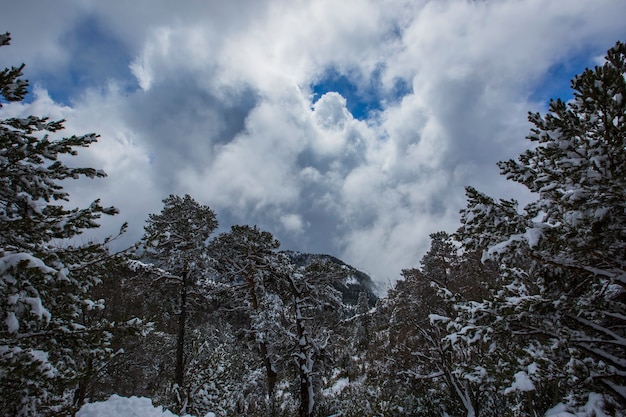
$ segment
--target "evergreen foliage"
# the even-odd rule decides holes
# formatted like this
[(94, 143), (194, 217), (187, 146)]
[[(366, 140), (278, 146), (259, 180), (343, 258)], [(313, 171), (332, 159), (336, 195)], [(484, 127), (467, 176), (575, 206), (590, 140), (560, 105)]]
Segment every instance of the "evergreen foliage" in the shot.
[(583, 405), (590, 393), (603, 393), (608, 409), (613, 404), (626, 407), (626, 340), (623, 332), (626, 327), (626, 257), (626, 45), (618, 42), (607, 54), (605, 63), (576, 77), (572, 82), (575, 97), (571, 102), (551, 101), (547, 115), (530, 114), (529, 119), (534, 126), (528, 138), (536, 145), (516, 160), (500, 162), (501, 173), (537, 194), (538, 198), (519, 212), (514, 201), (497, 201), (473, 189), (468, 189), (468, 206), (462, 213), (462, 226), (457, 235), (467, 248), (485, 250), (484, 258), (497, 262), (501, 269), (501, 282), (489, 300), (474, 305), (458, 304), (460, 313), (454, 321), (455, 334), (466, 341), (492, 339), (502, 373), (497, 381), (504, 392), (518, 395), (520, 412), (543, 413), (558, 400)]
[(279, 376), (277, 366), (279, 358), (279, 346), (282, 341), (278, 337), (283, 334), (283, 322), (281, 317), (285, 301), (284, 297), (288, 283), (284, 278), (288, 264), (284, 256), (276, 251), (281, 244), (271, 234), (256, 227), (234, 225), (230, 232), (219, 235), (211, 244), (211, 253), (215, 257), (219, 279), (231, 288), (236, 307), (247, 317), (249, 335), (258, 347), (259, 355), (265, 371), (265, 388), (269, 409), (275, 408), (275, 391)]
[[(84, 383), (93, 375), (95, 366), (110, 355), (109, 341), (114, 325), (104, 320), (88, 320), (89, 312), (104, 308), (102, 301), (91, 299), (89, 291), (107, 275), (102, 266), (105, 259), (112, 260), (105, 243), (90, 243), (78, 246), (65, 243), (88, 229), (97, 228), (100, 216), (117, 214), (116, 208), (102, 206), (97, 200), (84, 209), (66, 207), (69, 197), (61, 182), (68, 179), (105, 177), (105, 173), (96, 169), (70, 167), (61, 160), (77, 154), (77, 149), (91, 146), (99, 137), (94, 134), (53, 139), (49, 135), (62, 130), (64, 121), (50, 121), (47, 117), (30, 116), (25, 118), (8, 118), (0, 120), (0, 303), (2, 320), (0, 324), (0, 414), (7, 416), (61, 415), (80, 405), (84, 398)], [(22, 67), (6, 69), (0, 73), (0, 93), (6, 102), (23, 100), (27, 92), (28, 81), (22, 79)], [(0, 35), (1, 46), (9, 45), (10, 35)]]
[[(314, 410), (319, 383), (316, 379), (319, 369), (318, 363), (322, 362), (325, 358), (325, 352), (330, 350), (334, 338), (333, 329), (337, 327), (339, 317), (335, 313), (341, 309), (341, 295), (332, 285), (343, 271), (338, 268), (334, 268), (332, 264), (321, 264), (317, 263), (298, 270), (288, 276), (293, 306), (292, 314), (288, 316), (291, 326), (287, 329), (291, 335), (292, 351), (291, 355), (297, 370), (297, 379), (299, 383), (299, 393), (300, 400), (299, 417), (312, 417)], [(365, 295), (364, 300), (368, 302)]]
[(176, 346), (173, 395), (178, 408), (185, 413), (190, 392), (186, 379), (186, 365), (188, 361), (186, 357), (188, 321), (195, 304), (203, 305), (207, 296), (205, 283), (210, 278), (212, 261), (208, 254), (207, 243), (211, 235), (218, 225), (215, 213), (207, 206), (200, 205), (188, 195), (182, 197), (171, 195), (163, 200), (164, 206), (160, 214), (149, 214), (142, 242), (142, 257), (150, 261), (150, 265), (141, 265), (135, 262), (136, 267), (152, 275), (157, 285), (173, 284), (175, 291), (176, 309), (174, 313), (178, 318), (176, 328)]

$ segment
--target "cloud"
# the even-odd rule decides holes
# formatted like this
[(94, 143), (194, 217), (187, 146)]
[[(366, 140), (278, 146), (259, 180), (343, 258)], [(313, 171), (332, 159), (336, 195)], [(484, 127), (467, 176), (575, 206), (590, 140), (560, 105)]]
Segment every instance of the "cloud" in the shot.
[(301, 216), (297, 214), (292, 213), (281, 216), (280, 220), (285, 230), (289, 233), (293, 233), (298, 234), (303, 232), (305, 224)]
[(346, 121), (350, 119), (351, 115), (346, 108), (346, 99), (336, 92), (330, 92), (323, 95), (313, 106), (314, 116), (319, 124), (325, 128), (330, 129), (342, 129), (344, 126)]
[[(495, 2), (439, 1), (288, 1), (196, 2), (185, 5), (143, 1), (130, 3), (60, 2), (47, 9), (14, 8), (7, 17), (15, 20), (33, 16), (23, 28), (14, 28), (15, 50), (7, 57), (38, 67), (31, 73), (42, 87), (30, 105), (6, 106), (10, 111), (67, 117), (69, 134), (96, 131), (103, 137), (95, 147), (79, 154), (80, 162), (105, 169), (110, 175), (105, 181), (67, 185), (79, 204), (96, 197), (121, 208), (120, 221), (130, 220), (131, 230), (125, 244), (139, 237), (148, 213), (161, 211), (161, 199), (170, 194), (188, 194), (215, 209), (224, 229), (234, 223), (256, 224), (274, 233), (287, 249), (331, 253), (362, 269), (383, 283), (397, 279), (401, 269), (416, 266), (429, 245), (428, 234), (440, 230), (455, 231), (464, 201), (463, 187), (470, 184), (499, 197), (529, 198), (520, 187), (507, 183), (498, 175), (497, 160), (513, 158), (529, 145), (522, 139), (528, 133), (527, 110), (544, 110), (545, 103), (534, 101), (536, 86), (569, 81), (545, 79), (554, 67), (576, 55), (592, 61), (624, 34), (622, 18), (626, 10), (622, 1), (570, 2), (528, 0)], [(65, 81), (74, 55), (90, 45), (78, 35), (90, 21), (95, 27), (90, 34), (113, 49), (126, 68), (104, 62), (107, 56), (80, 55), (100, 68), (79, 67), (85, 83), (73, 87), (69, 99), (55, 102), (59, 79)], [(341, 83), (330, 84), (332, 74), (351, 90), (340, 91)], [(368, 110), (356, 116), (350, 112), (361, 104)], [(41, 30), (26, 31), (36, 23)], [(52, 23), (45, 26), (44, 12)], [(373, 107), (367, 100), (381, 100)]]

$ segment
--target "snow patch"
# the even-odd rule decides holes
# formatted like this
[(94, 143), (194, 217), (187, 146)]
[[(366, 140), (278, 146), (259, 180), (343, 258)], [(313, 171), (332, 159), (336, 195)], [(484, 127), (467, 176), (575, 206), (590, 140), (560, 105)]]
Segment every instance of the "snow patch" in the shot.
[(11, 333), (17, 333), (19, 329), (19, 321), (18, 321), (14, 312), (8, 312), (5, 321), (6, 326), (7, 324), (8, 332)]
[(35, 315), (40, 321), (43, 317), (48, 323), (51, 318), (51, 313), (43, 306), (40, 297), (24, 297), (23, 300), (24, 303), (29, 305), (31, 313)]
[(437, 322), (441, 322), (446, 323), (450, 321), (451, 319), (448, 317), (437, 314), (429, 314), (429, 318), (431, 326)]
[(332, 386), (325, 390), (324, 391), (324, 395), (327, 396), (340, 394), (346, 387), (350, 385), (350, 383), (349, 378), (345, 377), (337, 380)]
[(576, 415), (568, 411), (572, 409), (564, 404), (560, 403), (554, 407), (550, 409), (546, 412), (545, 417), (576, 417)]
[(522, 371), (518, 371), (514, 376), (515, 380), (510, 387), (505, 389), (504, 394), (508, 394), (515, 391), (532, 391), (536, 389), (532, 381), (526, 372)]
[[(586, 404), (580, 409), (576, 410), (570, 406), (560, 403), (546, 411), (545, 417), (611, 417), (604, 412), (604, 400), (602, 395), (597, 393), (590, 393)], [(616, 416), (624, 415), (620, 413)]]
[(530, 248), (533, 248), (537, 246), (539, 242), (543, 235), (543, 231), (539, 228), (528, 228), (525, 233), (524, 236)]
[(8, 253), (0, 259), (0, 272), (4, 275), (11, 269), (16, 268), (20, 264), (25, 263), (27, 268), (38, 268), (43, 274), (57, 274), (56, 270), (48, 266), (40, 259), (28, 253), (17, 252), (15, 253)]
[[(143, 397), (136, 397), (134, 396), (129, 398), (112, 395), (109, 399), (105, 401), (86, 404), (78, 411), (76, 417), (179, 417), (168, 410), (163, 410), (162, 406), (155, 407), (152, 403), (151, 399)], [(214, 413), (209, 413), (204, 417), (215, 417)], [(182, 417), (192, 417), (189, 414)]]
[(355, 275), (349, 275), (346, 280), (345, 283), (347, 285), (359, 285), (359, 282)]

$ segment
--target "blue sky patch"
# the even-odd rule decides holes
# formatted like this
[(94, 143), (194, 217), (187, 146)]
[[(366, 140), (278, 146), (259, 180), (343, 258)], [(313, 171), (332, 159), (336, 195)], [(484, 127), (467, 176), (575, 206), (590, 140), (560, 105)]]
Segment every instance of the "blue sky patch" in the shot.
[(37, 78), (31, 77), (31, 85), (39, 84), (48, 91), (49, 95), (57, 102), (64, 104), (70, 104), (71, 99), (87, 88), (96, 88), (104, 86), (111, 79), (116, 80), (122, 88), (134, 89), (136, 82), (129, 68), (132, 57), (126, 46), (94, 18), (88, 18), (81, 21), (64, 35), (61, 42), (67, 49), (71, 60), (64, 71), (52, 73), (47, 71)]
[(381, 66), (370, 75), (370, 79), (359, 83), (354, 80), (356, 74), (345, 74), (338, 71), (335, 67), (331, 67), (326, 70), (318, 81), (311, 86), (312, 91), (315, 95), (314, 102), (327, 92), (336, 92), (342, 95), (346, 100), (346, 106), (355, 119), (366, 120), (371, 112), (382, 110), (384, 101), (396, 102), (406, 95), (411, 92), (410, 85), (402, 80), (397, 80), (392, 90), (386, 94), (382, 89), (380, 80), (384, 68)]
[(560, 98), (563, 101), (567, 101), (573, 98), (573, 91), (571, 88), (571, 80), (577, 75), (581, 74), (587, 68), (592, 68), (596, 65), (594, 58), (596, 57), (590, 49), (585, 49), (576, 54), (554, 64), (537, 84), (530, 97), (533, 100), (544, 102), (548, 104), (551, 98), (555, 100)]

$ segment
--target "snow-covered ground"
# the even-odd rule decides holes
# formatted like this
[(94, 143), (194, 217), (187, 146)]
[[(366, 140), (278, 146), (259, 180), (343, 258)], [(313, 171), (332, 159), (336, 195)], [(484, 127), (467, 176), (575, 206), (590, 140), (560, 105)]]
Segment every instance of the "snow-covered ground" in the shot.
[[(112, 395), (108, 400), (100, 402), (85, 404), (77, 414), (76, 417), (180, 417), (167, 410), (163, 410), (161, 406), (155, 407), (152, 403), (151, 399), (147, 398), (134, 396), (129, 398)], [(582, 410), (575, 411), (564, 404), (560, 404), (547, 411), (544, 417), (609, 417), (601, 410), (602, 398), (599, 394), (590, 394), (588, 402)], [(216, 417), (214, 413), (209, 412), (204, 417)], [(344, 384), (342, 382), (338, 390), (342, 389)], [(190, 415), (184, 415), (183, 417), (195, 417)]]
[[(116, 395), (112, 395), (109, 399), (105, 401), (86, 404), (79, 410), (76, 417), (179, 417), (167, 410), (163, 410), (161, 406), (155, 407), (152, 403), (151, 399), (142, 397), (134, 397), (127, 398)], [(203, 417), (215, 417), (215, 413), (208, 413)], [(184, 417), (192, 417), (194, 416), (186, 415)]]
[[(546, 412), (545, 417), (611, 417), (602, 410), (603, 402), (601, 394), (591, 393), (585, 406), (581, 409), (576, 411), (561, 403)], [(619, 413), (616, 416), (624, 415)]]

